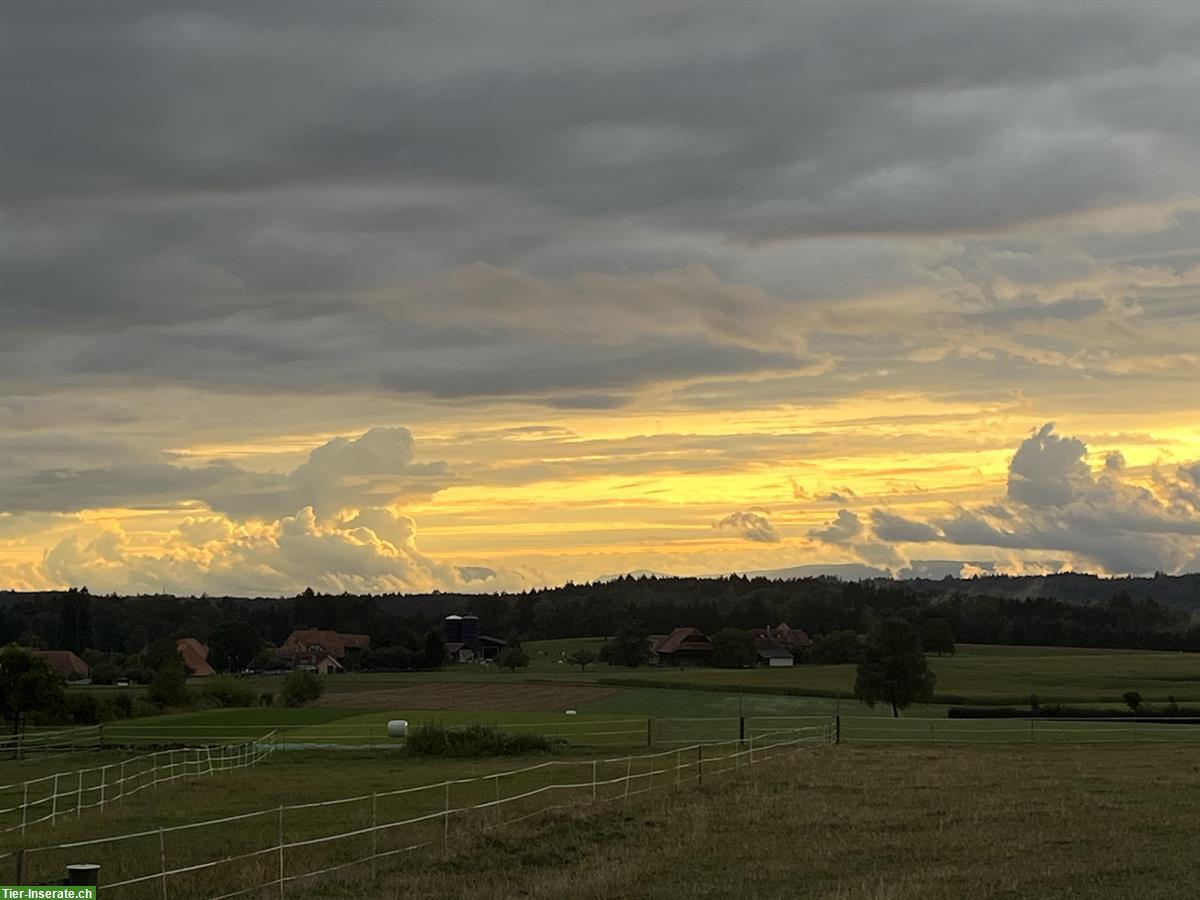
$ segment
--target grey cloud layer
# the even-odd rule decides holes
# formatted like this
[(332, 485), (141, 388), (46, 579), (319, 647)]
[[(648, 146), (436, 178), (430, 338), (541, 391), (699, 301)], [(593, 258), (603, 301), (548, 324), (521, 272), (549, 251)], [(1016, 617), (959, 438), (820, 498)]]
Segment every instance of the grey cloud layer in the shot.
[[(901, 247), (879, 239), (990, 230), (1121, 202), (1154, 203), (1200, 191), (1193, 161), (1200, 149), (1194, 99), (1200, 26), (1189, 3), (1103, 4), (943, 3), (570, 4), (500, 3), (375, 5), (106, 4), (103, 14), (25, 2), (0, 9), (0, 115), (11, 124), (0, 147), (0, 272), (0, 379), (17, 384), (179, 381), (238, 391), (387, 390), (449, 398), (508, 395), (537, 398), (560, 408), (616, 408), (636, 389), (660, 382), (812, 369), (811, 335), (843, 322), (803, 320), (795, 302), (924, 284), (970, 305), (995, 303), (997, 280), (1085, 278), (1106, 260), (1173, 268), (1183, 290), (1195, 289), (1195, 224), (1176, 238), (1176, 256), (1136, 256), (1121, 241), (1047, 257), (1044, 244), (972, 246), (970, 238)], [(760, 242), (798, 236), (823, 237), (810, 247)], [(831, 235), (877, 235), (838, 243)]]

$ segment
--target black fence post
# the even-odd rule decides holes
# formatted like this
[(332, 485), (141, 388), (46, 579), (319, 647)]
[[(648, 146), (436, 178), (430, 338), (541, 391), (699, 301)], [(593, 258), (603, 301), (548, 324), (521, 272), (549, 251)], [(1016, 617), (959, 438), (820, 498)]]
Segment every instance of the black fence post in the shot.
[(841, 716), (839, 714), (835, 716), (835, 744), (841, 744)]
[(647, 748), (652, 748), (652, 718), (648, 716), (647, 721), (646, 744)]

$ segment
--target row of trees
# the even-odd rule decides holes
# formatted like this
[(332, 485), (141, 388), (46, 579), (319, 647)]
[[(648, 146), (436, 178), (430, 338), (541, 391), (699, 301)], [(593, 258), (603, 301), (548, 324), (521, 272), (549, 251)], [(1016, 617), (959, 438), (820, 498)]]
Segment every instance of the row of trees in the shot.
[[(373, 651), (363, 662), (387, 668), (427, 668), (432, 660), (430, 632), (440, 634), (442, 617), (450, 613), (475, 613), (490, 633), (503, 635), (515, 630), (530, 639), (620, 634), (634, 618), (650, 633), (664, 633), (683, 623), (713, 635), (725, 628), (744, 630), (785, 621), (815, 636), (841, 632), (866, 633), (881, 619), (901, 617), (920, 626), (927, 620), (945, 620), (941, 627), (961, 640), (974, 643), (1056, 645), (1183, 650), (1200, 650), (1200, 627), (1185, 613), (1124, 592), (1072, 604), (1048, 598), (1013, 599), (980, 594), (989, 582), (971, 583), (971, 591), (938, 589), (940, 583), (844, 582), (829, 578), (776, 581), (735, 576), (722, 579), (621, 578), (605, 584), (573, 585), (515, 595), (324, 595), (308, 591), (294, 598), (270, 599), (89, 596), (85, 589), (37, 594), (0, 594), (0, 641), (93, 654), (89, 661), (138, 668), (145, 648), (159, 638), (194, 637), (210, 646), (210, 661), (219, 671), (238, 671), (260, 659), (264, 647), (279, 646), (295, 628), (319, 628), (370, 634)], [(934, 646), (933, 635), (921, 634), (926, 647)]]

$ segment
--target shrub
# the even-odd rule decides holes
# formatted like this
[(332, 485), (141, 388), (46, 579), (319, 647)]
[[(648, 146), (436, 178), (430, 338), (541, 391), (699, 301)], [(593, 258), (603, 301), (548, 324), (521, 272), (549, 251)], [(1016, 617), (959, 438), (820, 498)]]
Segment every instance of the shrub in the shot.
[(100, 721), (100, 711), (97, 696), (93, 693), (76, 693), (68, 692), (65, 697), (65, 709), (67, 717), (71, 724), (82, 725), (94, 725)]
[(1131, 710), (1136, 711), (1141, 706), (1143, 698), (1138, 691), (1127, 691), (1121, 696), (1124, 701)]
[(451, 728), (438, 724), (419, 725), (410, 730), (407, 739), (407, 749), (409, 753), (421, 756), (463, 758), (467, 757), (514, 756), (550, 753), (555, 751), (557, 744), (545, 736), (533, 734), (509, 734), (490, 726), (473, 725), (462, 728)]
[(274, 695), (270, 692), (263, 692), (259, 698), (261, 706), (269, 707), (273, 705), (274, 699)]
[(315, 673), (306, 671), (296, 670), (286, 676), (280, 698), (283, 705), (291, 707), (299, 707), (319, 699), (323, 695), (324, 686), (319, 676)]
[(235, 707), (249, 707), (254, 705), (255, 697), (254, 693), (248, 685), (229, 676), (212, 676), (206, 680), (200, 689), (201, 701), (204, 706), (226, 708)]
[(175, 659), (167, 659), (155, 673), (147, 692), (149, 699), (163, 707), (183, 705), (187, 699), (186, 681), (187, 671), (181, 659), (177, 655)]

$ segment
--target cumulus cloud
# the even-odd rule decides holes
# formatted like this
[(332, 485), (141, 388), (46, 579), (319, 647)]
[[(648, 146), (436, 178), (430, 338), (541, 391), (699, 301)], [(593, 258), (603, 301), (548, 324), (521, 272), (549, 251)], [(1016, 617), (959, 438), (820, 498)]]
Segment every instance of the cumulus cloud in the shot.
[(745, 540), (762, 543), (780, 543), (781, 537), (765, 511), (757, 510), (739, 511), (729, 514), (713, 525), (715, 529), (733, 534)]
[(925, 523), (909, 519), (883, 509), (875, 509), (871, 511), (872, 530), (880, 540), (894, 542), (924, 542), (938, 539), (940, 535), (939, 530)]
[(858, 515), (850, 510), (842, 509), (837, 514), (836, 518), (823, 527), (810, 530), (809, 536), (814, 539), (825, 543), (836, 544), (846, 544), (863, 533), (863, 525)]
[(85, 584), (94, 590), (197, 594), (203, 591), (250, 595), (291, 594), (307, 586), (333, 593), (428, 591), (435, 589), (471, 591), (519, 590), (529, 586), (535, 576), (514, 570), (472, 569), (465, 576), (457, 567), (431, 559), (417, 550), (415, 525), (411, 519), (385, 509), (365, 510), (350, 520), (320, 521), (310, 506), (270, 523), (237, 523), (223, 517), (188, 518), (154, 550), (133, 551), (121, 525), (112, 522), (94, 537), (69, 536), (47, 552), (41, 566), (44, 578), (54, 584)]
[[(1176, 572), (1188, 569), (1200, 548), (1200, 493), (1195, 491), (1196, 465), (1152, 469), (1148, 486), (1130, 479), (1121, 453), (1108, 453), (1097, 472), (1088, 467), (1086, 445), (1080, 439), (1056, 434), (1051, 423), (1036, 429), (1019, 447), (1010, 461), (1007, 500), (962, 507), (929, 522), (906, 519), (880, 508), (871, 512), (872, 530), (877, 539), (894, 542), (931, 543), (989, 548), (1007, 551), (1059, 551), (1070, 555), (1068, 562), (1082, 569), (1097, 568), (1112, 574), (1142, 574), (1158, 570)], [(829, 528), (833, 542), (845, 543), (858, 536), (847, 518), (846, 526)]]
[(167, 506), (198, 502), (237, 518), (255, 517), (274, 519), (309, 505), (324, 517), (352, 507), (386, 505), (405, 498), (430, 496), (449, 483), (450, 474), (445, 462), (415, 463), (413, 437), (407, 428), (372, 428), (354, 440), (338, 436), (311, 451), (308, 460), (289, 473), (256, 472), (223, 460), (196, 467), (164, 462), (133, 463), (102, 468), (66, 468), (0, 473), (0, 503), (7, 512), (75, 512), (86, 509), (137, 506)]

